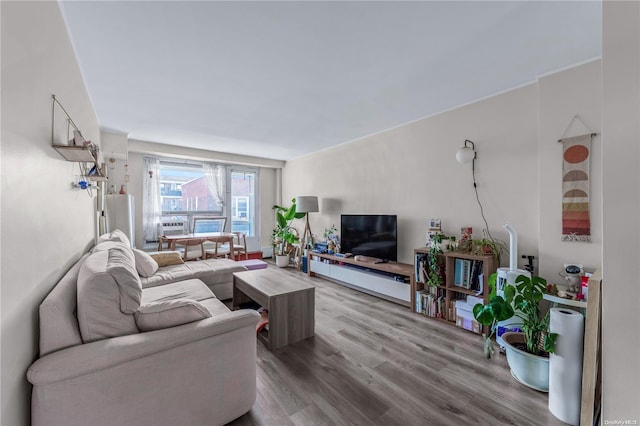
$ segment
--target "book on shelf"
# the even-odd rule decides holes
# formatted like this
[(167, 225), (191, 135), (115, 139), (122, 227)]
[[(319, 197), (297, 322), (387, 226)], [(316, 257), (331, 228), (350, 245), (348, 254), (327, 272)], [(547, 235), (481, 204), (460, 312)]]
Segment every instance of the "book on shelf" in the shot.
[(454, 264), (454, 284), (455, 286), (476, 291), (482, 291), (482, 283), (479, 279), (483, 272), (483, 261), (479, 260), (460, 259), (456, 257)]
[(447, 317), (448, 321), (455, 322), (456, 318), (455, 299), (453, 299), (449, 301), (448, 313)]
[(460, 287), (466, 288), (470, 288), (472, 279), (472, 267), (473, 261), (466, 259), (462, 259), (456, 258), (454, 266), (455, 267), (454, 276), (454, 285)]
[(442, 289), (435, 287), (429, 287), (416, 292), (416, 304), (415, 311), (429, 317), (447, 318), (446, 313), (445, 298), (446, 300), (446, 292)]
[(415, 298), (415, 312), (418, 313), (422, 313), (423, 311), (423, 304), (422, 306), (423, 300), (423, 295), (425, 294), (425, 290), (418, 290), (420, 291), (416, 291)]
[(479, 260), (475, 260), (472, 267), (471, 279), (470, 288), (476, 291), (482, 291), (482, 284), (480, 281), (480, 277), (483, 273), (483, 261)]
[(417, 282), (426, 283), (428, 276), (428, 254), (422, 253), (418, 253), (415, 257), (415, 277)]

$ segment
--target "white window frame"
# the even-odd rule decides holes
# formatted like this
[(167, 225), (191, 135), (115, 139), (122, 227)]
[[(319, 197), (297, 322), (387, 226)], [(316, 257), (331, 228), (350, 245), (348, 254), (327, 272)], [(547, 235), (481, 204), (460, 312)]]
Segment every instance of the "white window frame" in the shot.
[[(249, 251), (255, 251), (260, 250), (260, 220), (259, 189), (259, 168), (232, 164), (225, 165), (225, 190), (222, 211), (199, 211), (195, 210), (183, 211), (162, 211), (163, 222), (170, 222), (169, 217), (174, 216), (187, 217), (184, 226), (184, 232), (191, 232), (190, 228), (193, 216), (205, 216), (209, 215), (217, 217), (223, 216), (227, 218), (227, 223), (225, 231), (231, 231), (233, 218), (231, 205), (232, 201), (231, 193), (232, 177), (234, 173), (250, 173), (254, 175), (254, 199), (252, 203), (249, 196), (247, 199), (249, 212), (252, 207), (254, 211), (253, 218), (253, 235), (246, 236)], [(179, 159), (162, 157), (160, 160), (161, 167), (189, 170), (196, 170), (201, 169), (204, 173), (204, 168), (205, 162), (195, 161), (186, 161)], [(189, 200), (189, 203), (195, 203), (197, 200)], [(156, 242), (147, 241), (148, 245)], [(216, 163), (212, 163), (216, 165), (223, 165)]]
[[(250, 173), (254, 174), (254, 200), (252, 204), (250, 199), (249, 202), (249, 209), (254, 208), (254, 218), (253, 235), (248, 235), (246, 236), (248, 251), (260, 251), (260, 205), (259, 201), (260, 197), (260, 187), (259, 183), (260, 179), (259, 168), (237, 165), (231, 165), (227, 170), (226, 199), (231, 203), (232, 198), (231, 193), (232, 177), (233, 173)], [(231, 206), (227, 213), (229, 229), (231, 229), (233, 220)]]

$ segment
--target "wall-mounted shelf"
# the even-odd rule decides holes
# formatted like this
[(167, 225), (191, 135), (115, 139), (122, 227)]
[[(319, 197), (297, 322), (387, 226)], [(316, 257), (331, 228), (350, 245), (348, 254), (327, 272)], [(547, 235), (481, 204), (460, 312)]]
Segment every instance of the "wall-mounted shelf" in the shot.
[(66, 145), (53, 145), (53, 148), (57, 150), (67, 161), (76, 162), (90, 162), (95, 163), (96, 159), (88, 148), (80, 146)]
[[(71, 162), (84, 163), (80, 165), (82, 177), (95, 181), (107, 181), (105, 165), (99, 166), (97, 156), (99, 147), (84, 139), (81, 132), (64, 107), (56, 97), (52, 94), (52, 119), (51, 142), (52, 146), (62, 157)], [(71, 144), (66, 145), (55, 143), (55, 119), (56, 103), (66, 116), (67, 132), (66, 140)], [(71, 130), (73, 130), (73, 138), (70, 139)]]

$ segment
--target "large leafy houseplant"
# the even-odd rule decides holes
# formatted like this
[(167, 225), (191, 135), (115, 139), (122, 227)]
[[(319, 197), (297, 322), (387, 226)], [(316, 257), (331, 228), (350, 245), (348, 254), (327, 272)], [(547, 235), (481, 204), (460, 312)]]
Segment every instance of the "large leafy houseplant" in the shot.
[(300, 212), (296, 212), (296, 203), (294, 198), (290, 207), (286, 207), (275, 205), (272, 207), (275, 212), (276, 225), (272, 234), (272, 243), (274, 247), (276, 255), (289, 255), (293, 249), (293, 244), (297, 243), (299, 240), (298, 232), (291, 224), (294, 219), (304, 218), (306, 213)]
[[(523, 322), (519, 327), (523, 330), (526, 347), (526, 352), (536, 355), (541, 355), (545, 352), (553, 353), (557, 334), (548, 332), (549, 320), (549, 311), (542, 316), (539, 305), (546, 291), (547, 284), (545, 279), (537, 276), (529, 277), (525, 275), (519, 275), (515, 280), (515, 285), (505, 284), (503, 296), (497, 295), (496, 283), (497, 273), (490, 276), (489, 282), (491, 293), (487, 305), (476, 304), (473, 309), (474, 316), (479, 323), (490, 327), (490, 335), (485, 337), (485, 356), (490, 357), (487, 351), (487, 341), (495, 334), (499, 322), (507, 320), (514, 316), (518, 317)], [(544, 350), (539, 350), (539, 344), (544, 337)]]

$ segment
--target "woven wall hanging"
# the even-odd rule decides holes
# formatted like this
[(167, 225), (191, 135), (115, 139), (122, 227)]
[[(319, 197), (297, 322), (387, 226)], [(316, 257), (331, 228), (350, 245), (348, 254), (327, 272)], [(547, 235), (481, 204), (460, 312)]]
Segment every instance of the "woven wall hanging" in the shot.
[(562, 212), (562, 241), (581, 242), (591, 242), (591, 233), (589, 209), (590, 186), (589, 182), (590, 174), (589, 168), (591, 149), (591, 143), (594, 133), (574, 137), (564, 138), (559, 140), (563, 145)]

